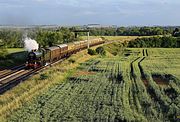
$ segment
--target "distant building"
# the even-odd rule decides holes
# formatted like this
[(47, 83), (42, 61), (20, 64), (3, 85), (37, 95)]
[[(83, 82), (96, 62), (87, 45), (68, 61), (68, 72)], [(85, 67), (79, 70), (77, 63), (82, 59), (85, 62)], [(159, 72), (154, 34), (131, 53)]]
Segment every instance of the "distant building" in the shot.
[(108, 25), (94, 24), (87, 24), (89, 25), (84, 25), (83, 28), (117, 28), (117, 25)]

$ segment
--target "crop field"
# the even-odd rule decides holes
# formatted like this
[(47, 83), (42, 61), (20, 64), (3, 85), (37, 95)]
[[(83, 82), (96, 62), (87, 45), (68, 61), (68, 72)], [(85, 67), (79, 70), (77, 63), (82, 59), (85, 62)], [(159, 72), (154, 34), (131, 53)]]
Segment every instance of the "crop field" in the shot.
[[(99, 37), (103, 37), (103, 38), (107, 40), (105, 41), (115, 41), (113, 40), (118, 41), (122, 41), (120, 42), (127, 41), (131, 41), (137, 38), (143, 38), (148, 37), (146, 38), (153, 37), (157, 37), (155, 36), (89, 36), (89, 39), (93, 39)], [(87, 39), (87, 36), (81, 36), (82, 39), (85, 40)], [(159, 35), (160, 37), (162, 36), (160, 35)]]
[(103, 57), (89, 60), (83, 63), (81, 63), (74, 73), (69, 77), (63, 83), (54, 85), (55, 86), (39, 96), (32, 102), (27, 104), (10, 115), (7, 121), (27, 121), (31, 122), (40, 121), (108, 121), (148, 121), (152, 122), (159, 121), (177, 121), (180, 112), (180, 49), (166, 49), (158, 48), (160, 49), (127, 48), (122, 56)]
[[(123, 41), (127, 40), (128, 41), (133, 40), (139, 37), (137, 36), (90, 36), (89, 39), (93, 39), (98, 37), (102, 37), (106, 39), (108, 41), (112, 41), (116, 40), (119, 41)], [(86, 38), (87, 40), (87, 36), (82, 36), (81, 38), (85, 40)], [(143, 37), (142, 35), (141, 37)], [(146, 36), (145, 35), (145, 37), (146, 37)]]

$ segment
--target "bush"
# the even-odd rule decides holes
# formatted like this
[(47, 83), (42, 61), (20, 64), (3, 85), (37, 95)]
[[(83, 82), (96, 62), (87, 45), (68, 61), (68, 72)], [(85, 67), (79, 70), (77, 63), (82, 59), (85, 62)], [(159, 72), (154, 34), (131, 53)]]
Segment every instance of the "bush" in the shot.
[(171, 36), (165, 36), (163, 37), (158, 37), (142, 38), (138, 38), (134, 40), (136, 41), (130, 41), (128, 45), (128, 47), (133, 48), (145, 48), (147, 47), (150, 48), (148, 47), (152, 48), (156, 47), (157, 48), (161, 47), (162, 48), (179, 48), (180, 46), (179, 39)]
[(75, 63), (75, 59), (69, 59), (69, 61), (68, 59), (69, 63)]
[(47, 74), (43, 73), (42, 75), (41, 73), (39, 80), (44, 80), (48, 78), (49, 76)]
[(96, 55), (96, 51), (92, 49), (88, 49), (88, 54), (91, 55)]
[(97, 48), (96, 47), (96, 52), (101, 55), (106, 55), (106, 53), (105, 49), (101, 46)]
[(7, 57), (8, 53), (8, 51), (4, 48), (0, 47), (0, 57), (1, 59), (5, 59)]

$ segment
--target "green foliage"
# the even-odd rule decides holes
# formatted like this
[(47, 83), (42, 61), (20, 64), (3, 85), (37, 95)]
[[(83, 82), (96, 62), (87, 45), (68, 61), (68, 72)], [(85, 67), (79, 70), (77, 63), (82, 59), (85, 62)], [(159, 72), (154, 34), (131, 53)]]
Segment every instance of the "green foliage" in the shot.
[[(129, 57), (118, 56), (111, 58), (96, 58), (80, 64), (78, 71), (73, 74), (68, 75), (68, 79), (64, 82), (55, 84), (45, 92), (42, 93), (32, 101), (25, 105), (21, 108), (11, 114), (7, 119), (7, 121), (95, 121), (140, 121), (144, 122), (148, 121), (153, 122), (170, 121), (174, 122), (177, 116), (179, 116), (180, 95), (180, 85), (179, 81), (180, 75), (180, 69), (179, 60), (180, 56), (178, 53), (180, 49), (167, 49), (161, 48), (155, 49), (127, 48), (124, 53), (130, 53)], [(171, 80), (169, 85), (158, 84), (152, 77), (153, 73), (162, 74), (173, 74), (177, 79), (173, 79), (171, 75), (169, 75)], [(175, 91), (176, 95), (172, 97)], [(62, 67), (57, 67), (58, 69)]]
[(172, 35), (175, 37), (180, 37), (180, 32), (179, 28), (175, 28)]
[(8, 53), (7, 49), (1, 46), (0, 47), (0, 59), (5, 59), (7, 57)]
[(39, 80), (44, 80), (48, 78), (49, 77), (46, 73), (42, 73), (44, 74), (41, 74)]
[(38, 43), (44, 47), (48, 46), (52, 46), (56, 44), (59, 44), (71, 42), (79, 39), (75, 39), (74, 35), (71, 31), (70, 33), (70, 30), (66, 28), (62, 28), (59, 30), (55, 31), (39, 30), (36, 35), (36, 39)]
[[(170, 28), (160, 27), (117, 27), (119, 28), (111, 27), (104, 27), (100, 28), (88, 28), (90, 31), (90, 35), (93, 36), (144, 36), (161, 35), (167, 35), (172, 34), (174, 28), (168, 27)], [(80, 34), (85, 36), (87, 34), (83, 33), (85, 34)]]
[(68, 60), (70, 63), (75, 63), (76, 62), (74, 58), (73, 60), (72, 58)]
[(11, 48), (23, 47), (23, 40), (26, 33), (27, 33), (27, 36), (31, 38), (36, 40), (40, 45), (44, 47), (49, 46), (53, 46), (51, 45), (66, 43), (74, 41), (79, 41), (80, 38), (75, 38), (75, 36), (73, 32), (72, 32), (70, 28), (60, 27), (62, 28), (57, 28), (56, 31), (53, 29), (43, 29), (37, 28), (25, 30), (23, 29), (0, 29), (0, 39), (2, 42), (4, 46)]
[(88, 54), (91, 55), (96, 55), (96, 51), (92, 49), (88, 49)]
[(106, 55), (106, 51), (105, 51), (104, 47), (100, 46), (101, 47), (97, 47), (95, 51), (96, 51), (96, 53), (101, 55), (104, 56)]
[(0, 40), (2, 40), (2, 41), (4, 45), (4, 46), (9, 47), (13, 47), (14, 48), (19, 47), (23, 47), (22, 37), (23, 33), (21, 30), (15, 30), (5, 29), (1, 29), (0, 32)]
[(178, 42), (180, 42), (179, 38), (177, 38), (169, 36), (166, 36), (162, 37), (158, 37), (142, 38), (138, 38), (134, 40), (136, 41), (130, 41), (128, 45), (128, 47), (137, 47), (135, 48), (144, 47), (150, 47), (154, 48), (152, 47), (171, 48), (178, 48), (180, 47), (180, 43)]
[(121, 55), (124, 51), (125, 47), (126, 48), (125, 44), (123, 44), (119, 42), (115, 42), (104, 46), (104, 49), (115, 56), (117, 55)]

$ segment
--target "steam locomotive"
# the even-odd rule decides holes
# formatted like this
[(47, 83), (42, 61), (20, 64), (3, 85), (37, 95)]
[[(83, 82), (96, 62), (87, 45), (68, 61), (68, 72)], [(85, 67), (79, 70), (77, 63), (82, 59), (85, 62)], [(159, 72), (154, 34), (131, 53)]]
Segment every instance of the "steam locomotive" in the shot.
[[(81, 41), (65, 44), (57, 45), (50, 47), (46, 48), (42, 48), (38, 50), (32, 50), (32, 51), (28, 53), (27, 57), (26, 66), (27, 69), (35, 69), (39, 67), (44, 66), (61, 59), (69, 56), (83, 49), (86, 49), (88, 46), (88, 42), (86, 39), (85, 41)], [(96, 38), (98, 39), (93, 39), (89, 40), (89, 44), (90, 48), (92, 46), (98, 45), (104, 43), (104, 41), (100, 38)]]

